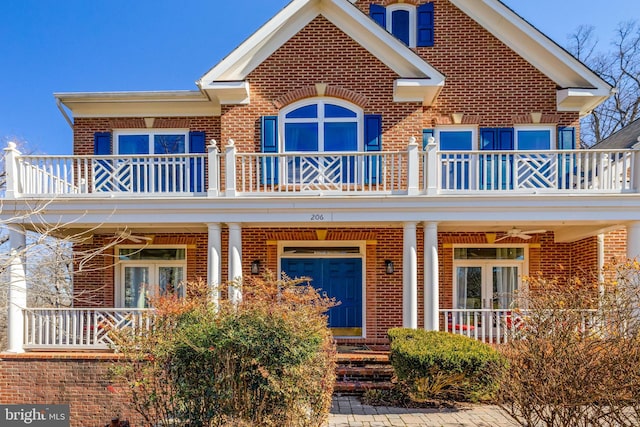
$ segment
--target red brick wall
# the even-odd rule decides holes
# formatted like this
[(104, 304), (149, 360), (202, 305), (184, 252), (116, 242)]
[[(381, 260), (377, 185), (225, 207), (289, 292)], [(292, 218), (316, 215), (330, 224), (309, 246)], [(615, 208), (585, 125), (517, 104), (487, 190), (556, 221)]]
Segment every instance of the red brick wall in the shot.
[(109, 423), (113, 417), (118, 416), (131, 421), (133, 426), (143, 425), (139, 416), (129, 405), (121, 387), (110, 381), (109, 371), (116, 361), (114, 354), (75, 354), (71, 353), (59, 354), (27, 354), (18, 355), (0, 354), (0, 404), (70, 404), (70, 423), (71, 427), (103, 426)]
[(627, 259), (627, 233), (625, 228), (623, 228), (618, 230), (605, 234), (605, 254), (604, 259), (605, 263), (619, 262)]
[[(116, 129), (145, 129), (146, 127), (143, 118), (74, 118), (74, 155), (90, 155), (94, 154), (94, 132), (112, 132)], [(156, 118), (154, 122), (154, 129), (188, 129), (192, 131), (204, 131), (207, 143), (211, 139), (215, 139), (220, 143), (220, 117), (197, 117), (175, 118), (169, 118)]]
[[(419, 55), (446, 77), (445, 85), (434, 106), (425, 108), (424, 123), (425, 127), (451, 122), (450, 113), (465, 113), (467, 122), (484, 126), (512, 126), (516, 124), (530, 123), (529, 112), (544, 112), (543, 123), (557, 123), (562, 126), (579, 126), (578, 112), (556, 112), (556, 84), (527, 62), (447, 0), (434, 0), (434, 47), (415, 48)], [(368, 16), (370, 4), (386, 5), (393, 2), (386, 0), (360, 0), (355, 4)]]

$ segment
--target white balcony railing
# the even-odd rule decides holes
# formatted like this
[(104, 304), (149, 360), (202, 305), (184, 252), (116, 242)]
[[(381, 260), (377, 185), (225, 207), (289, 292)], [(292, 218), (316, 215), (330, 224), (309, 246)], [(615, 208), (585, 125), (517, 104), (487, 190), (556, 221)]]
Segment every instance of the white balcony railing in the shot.
[(438, 151), (433, 140), (422, 153), (413, 140), (404, 151), (307, 153), (239, 153), (231, 141), (222, 155), (213, 143), (206, 154), (106, 156), (23, 156), (11, 145), (6, 150), (6, 198), (97, 195), (136, 197), (142, 195), (220, 197), (337, 194), (354, 195), (358, 194), (421, 195), (473, 194), (602, 193), (640, 192), (640, 157), (635, 150), (476, 151)]
[(149, 315), (150, 309), (93, 309), (89, 308), (81, 309), (69, 308), (53, 309), (34, 309), (29, 308), (23, 309), (24, 325), (24, 350), (31, 350), (84, 350), (101, 350), (110, 349), (113, 343), (111, 331), (123, 328), (131, 328), (131, 332), (149, 330), (151, 326), (151, 319)]
[(634, 190), (632, 173), (638, 173), (632, 168), (636, 155), (635, 150), (610, 151), (600, 150), (553, 150), (541, 152), (521, 151), (454, 151), (438, 152), (439, 164), (439, 189), (446, 192), (476, 191), (525, 192), (565, 191), (580, 192), (628, 192)]

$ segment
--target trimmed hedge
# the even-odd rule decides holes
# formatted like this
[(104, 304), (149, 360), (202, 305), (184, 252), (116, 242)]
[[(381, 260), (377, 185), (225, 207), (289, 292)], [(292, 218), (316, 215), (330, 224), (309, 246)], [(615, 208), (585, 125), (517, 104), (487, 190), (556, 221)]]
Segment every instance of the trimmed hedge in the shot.
[(482, 401), (492, 399), (497, 389), (500, 376), (506, 368), (506, 359), (490, 346), (466, 337), (443, 332), (397, 328), (387, 331), (391, 344), (390, 360), (399, 381), (411, 398), (416, 401), (435, 400)]

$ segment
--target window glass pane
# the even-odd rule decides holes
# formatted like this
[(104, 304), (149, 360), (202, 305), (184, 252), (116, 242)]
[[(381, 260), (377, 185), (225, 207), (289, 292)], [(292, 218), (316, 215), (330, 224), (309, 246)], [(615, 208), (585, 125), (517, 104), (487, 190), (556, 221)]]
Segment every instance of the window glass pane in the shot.
[(148, 308), (149, 286), (149, 267), (125, 267), (124, 288), (124, 308)]
[(168, 154), (185, 153), (185, 135), (154, 135), (154, 154)]
[(357, 116), (356, 112), (353, 111), (344, 107), (339, 106), (332, 104), (325, 104), (325, 118), (356, 118)]
[(136, 248), (119, 249), (119, 258), (121, 261), (142, 260), (182, 260), (186, 259), (186, 254), (185, 249), (173, 248), (175, 249), (167, 248), (142, 249)]
[(122, 155), (135, 154), (149, 154), (149, 135), (118, 135), (118, 153)]
[(451, 151), (464, 150), (472, 150), (472, 131), (442, 131), (439, 133), (440, 141), (440, 150), (447, 150)]
[(391, 30), (392, 34), (402, 41), (407, 45), (409, 45), (410, 39), (410, 16), (409, 11), (403, 10), (397, 10), (392, 12), (392, 26)]
[(318, 151), (318, 123), (285, 123), (285, 151)]
[(325, 123), (324, 128), (325, 131), (324, 136), (324, 151), (357, 151), (357, 122), (347, 122), (345, 123)]
[(317, 104), (310, 105), (304, 106), (290, 112), (286, 116), (286, 118), (317, 118), (318, 116)]
[(518, 150), (546, 150), (550, 149), (551, 139), (551, 134), (549, 130), (518, 130)]
[(462, 260), (471, 259), (478, 260), (483, 259), (494, 260), (492, 259), (505, 260), (524, 260), (524, 248), (507, 248), (509, 247), (495, 248), (486, 247), (484, 248), (454, 248), (454, 258)]

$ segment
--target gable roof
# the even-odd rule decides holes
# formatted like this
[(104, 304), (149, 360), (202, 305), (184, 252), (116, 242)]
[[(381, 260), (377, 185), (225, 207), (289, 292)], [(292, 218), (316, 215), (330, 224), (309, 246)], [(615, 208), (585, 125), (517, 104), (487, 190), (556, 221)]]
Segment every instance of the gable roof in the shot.
[(222, 103), (249, 103), (249, 84), (244, 81), (248, 75), (280, 47), (318, 16), (323, 16), (382, 62), (399, 76), (394, 85), (394, 96), (397, 101), (420, 101), (430, 105), (444, 85), (445, 77), (408, 47), (373, 21), (353, 4), (356, 0), (293, 0), (283, 9), (219, 63), (202, 76), (196, 83), (205, 92)]
[[(219, 63), (206, 73), (197, 83), (200, 88), (222, 103), (249, 102), (249, 83), (241, 84), (254, 69), (318, 15), (322, 15), (379, 59), (400, 76), (394, 88), (395, 101), (417, 101), (421, 91), (425, 96), (422, 103), (429, 106), (445, 82), (445, 77), (405, 45), (377, 24), (352, 4), (357, 0), (294, 0)], [(613, 87), (499, 0), (448, 0), (454, 5), (526, 60), (557, 84), (557, 106), (559, 111), (579, 111), (582, 115), (586, 114), (610, 96)], [(402, 96), (398, 92), (404, 89), (409, 96)], [(424, 89), (427, 87), (438, 88), (434, 90)], [(233, 82), (234, 89), (227, 87)]]
[(564, 49), (499, 0), (448, 0), (498, 39), (556, 83), (558, 87), (557, 94), (557, 105), (559, 111), (578, 111), (583, 115), (587, 114), (611, 95), (612, 86)]
[(639, 118), (623, 128), (596, 144), (590, 148), (597, 149), (628, 149), (639, 143), (640, 143), (640, 118)]

